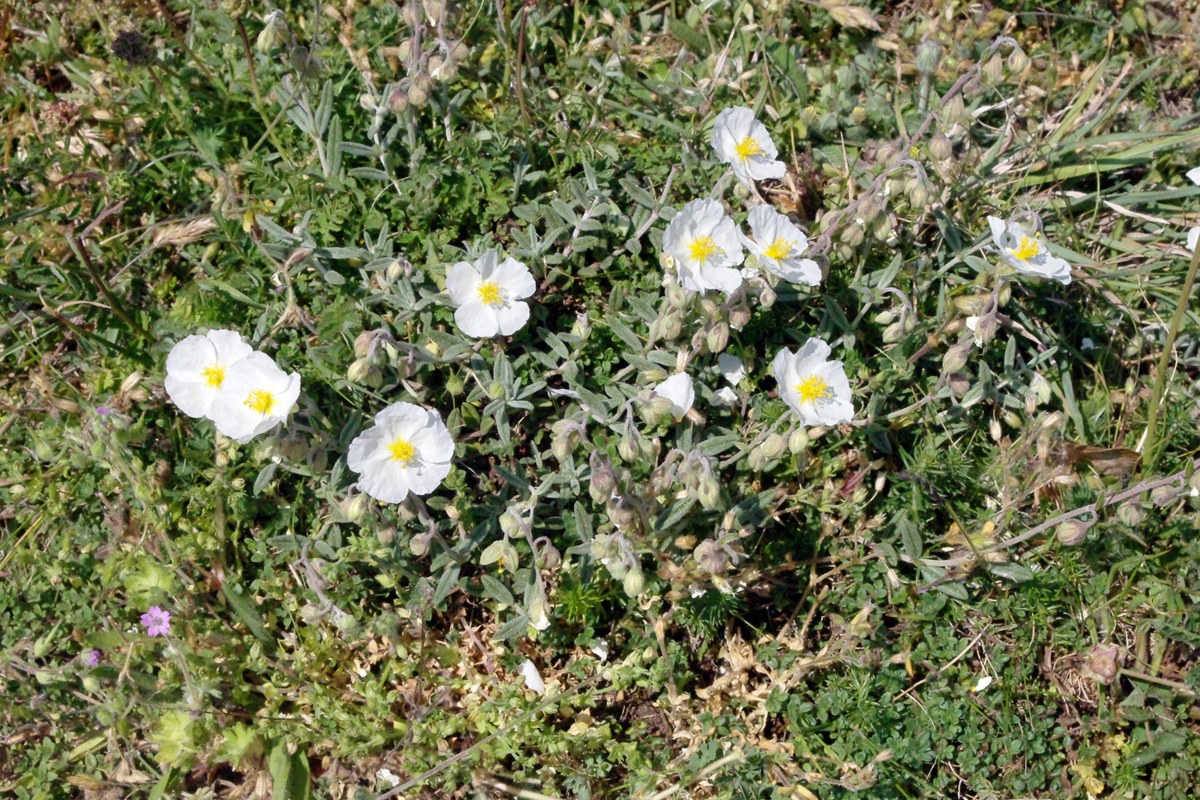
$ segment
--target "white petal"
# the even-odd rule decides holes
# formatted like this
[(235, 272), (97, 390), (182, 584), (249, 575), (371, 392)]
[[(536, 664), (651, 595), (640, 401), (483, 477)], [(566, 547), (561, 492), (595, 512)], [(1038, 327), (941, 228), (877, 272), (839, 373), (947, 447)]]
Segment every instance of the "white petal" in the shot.
[(746, 376), (744, 361), (736, 356), (727, 353), (723, 353), (718, 356), (718, 368), (723, 378), (732, 384), (737, 385)]
[(537, 284), (529, 268), (524, 264), (511, 258), (507, 258), (496, 269), (493, 278), (505, 291), (508, 297), (517, 300), (528, 298), (536, 292)]
[(805, 365), (810, 362), (822, 362), (827, 360), (831, 352), (830, 346), (822, 340), (811, 336), (796, 354), (795, 359), (800, 372), (811, 372), (811, 368), (806, 369)]
[(673, 412), (677, 420), (681, 419), (691, 408), (694, 402), (694, 389), (691, 377), (685, 373), (678, 373), (661, 382), (653, 391), (654, 395), (665, 397), (673, 403)]
[(386, 503), (400, 503), (406, 498), (410, 490), (406, 471), (400, 467), (398, 463), (389, 460), (359, 476), (358, 485), (363, 492), (372, 497)]
[(786, 173), (786, 166), (782, 161), (774, 160), (767, 160), (756, 156), (746, 160), (746, 173), (752, 180), (781, 179)]
[(1001, 248), (1005, 247), (1004, 238), (1006, 231), (1005, 222), (999, 218), (989, 215), (987, 218), (989, 226), (995, 245)]
[(530, 308), (528, 304), (522, 301), (510, 302), (495, 310), (499, 333), (505, 336), (509, 336), (520, 330), (528, 322), (530, 315)]
[(190, 375), (178, 375), (168, 374), (164, 380), (164, 389), (176, 406), (186, 415), (193, 418), (203, 418), (208, 415), (213, 401), (217, 395), (217, 391), (209, 386), (202, 380)]
[(455, 311), (455, 321), (460, 330), (466, 335), (475, 338), (492, 338), (500, 333), (500, 324), (495, 310), (490, 306), (477, 299), (470, 299)]
[(743, 278), (740, 270), (726, 267), (710, 267), (702, 271), (702, 279), (706, 287), (720, 290), (729, 296), (735, 293), (743, 284)]
[(1195, 184), (1200, 184), (1200, 167), (1197, 167), (1190, 170), (1186, 173), (1186, 177), (1190, 180)]
[(476, 297), (478, 287), (481, 282), (479, 271), (471, 264), (467, 262), (458, 262), (451, 267), (447, 273), (446, 280), (446, 285), (452, 300), (455, 304), (460, 305)]
[(1200, 227), (1194, 227), (1189, 230), (1187, 240), (1187, 248), (1192, 251), (1196, 250), (1197, 243), (1200, 242)]
[(527, 688), (542, 695), (545, 691), (545, 685), (537, 668), (530, 659), (526, 659), (521, 666), (520, 671)]
[(723, 405), (732, 406), (736, 405), (738, 401), (737, 393), (730, 387), (724, 386), (717, 390), (714, 394), (714, 399)]

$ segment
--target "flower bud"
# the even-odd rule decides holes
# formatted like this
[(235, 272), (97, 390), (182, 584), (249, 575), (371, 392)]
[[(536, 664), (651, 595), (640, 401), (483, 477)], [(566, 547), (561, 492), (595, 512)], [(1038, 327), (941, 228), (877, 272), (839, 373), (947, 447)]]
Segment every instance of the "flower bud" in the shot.
[(635, 566), (626, 573), (622, 582), (623, 588), (626, 594), (631, 597), (635, 597), (639, 595), (644, 587), (644, 577), (640, 566)]
[(429, 92), (425, 89), (418, 86), (415, 83), (409, 88), (407, 98), (409, 103), (415, 108), (420, 108), (427, 104)]
[(713, 510), (719, 507), (720, 501), (720, 486), (716, 478), (710, 473), (706, 473), (699, 478), (696, 489), (695, 494), (702, 507), (707, 510)]
[(771, 308), (777, 300), (777, 292), (768, 285), (764, 284), (759, 292), (758, 298), (760, 307), (765, 310)]
[(660, 336), (664, 339), (669, 341), (677, 338), (680, 334), (682, 330), (682, 322), (681, 315), (676, 311), (672, 311), (662, 318), (660, 323), (659, 330)]
[(720, 310), (716, 302), (709, 298), (702, 298), (699, 305), (700, 310), (704, 317), (709, 320), (715, 319), (719, 316)]
[(949, 138), (943, 132), (938, 132), (932, 136), (929, 142), (929, 151), (932, 157), (939, 161), (944, 161), (952, 157), (953, 153), (953, 146)]
[(1155, 506), (1160, 507), (1164, 507), (1174, 502), (1181, 492), (1179, 488), (1170, 485), (1166, 486), (1161, 486), (1151, 491), (1150, 497)]
[(802, 427), (793, 431), (790, 435), (788, 441), (788, 448), (791, 453), (797, 455), (806, 451), (809, 445), (809, 437), (806, 429)]
[(999, 307), (1006, 307), (1011, 299), (1012, 290), (1011, 284), (1006, 281), (1001, 283), (997, 291), (997, 300)]
[(598, 450), (594, 450), (589, 458), (589, 464), (591, 472), (589, 483), (589, 492), (595, 502), (600, 503), (607, 501), (611, 496), (617, 485), (610, 461), (605, 455)]
[(893, 343), (899, 341), (904, 336), (904, 326), (902, 322), (898, 321), (887, 326), (882, 333), (882, 339), (884, 343)]
[(783, 454), (787, 448), (787, 442), (781, 434), (777, 433), (770, 433), (764, 440), (760, 446), (763, 456), (768, 460), (777, 458)]
[(672, 284), (667, 287), (666, 294), (667, 303), (670, 308), (680, 310), (685, 309), (689, 301), (689, 295), (688, 291), (678, 284)]
[(419, 558), (423, 557), (428, 553), (433, 537), (433, 533), (427, 532), (415, 535), (409, 540), (409, 549), (413, 556)]
[(936, 71), (942, 56), (942, 47), (935, 41), (927, 38), (923, 40), (917, 48), (916, 59), (916, 66), (918, 73), (924, 76), (932, 75)]
[(360, 493), (342, 499), (339, 504), (339, 510), (344, 517), (351, 522), (358, 523), (362, 520), (366, 512), (368, 503), (367, 496)]
[(971, 389), (971, 383), (964, 375), (955, 373), (948, 376), (947, 382), (954, 396), (961, 399)]
[(618, 442), (618, 453), (621, 459), (627, 464), (634, 463), (638, 458), (640, 454), (639, 448), (631, 436), (625, 436)]
[(460, 62), (464, 61), (470, 56), (470, 50), (461, 40), (454, 43), (454, 44), (450, 49), (450, 57), (454, 60)]
[(984, 81), (989, 85), (997, 85), (1002, 81), (1004, 74), (1004, 67), (1003, 62), (999, 54), (994, 54), (984, 65), (982, 73)]
[(396, 85), (392, 90), (387, 99), (389, 109), (395, 114), (399, 114), (405, 111), (410, 105), (410, 99), (408, 94), (402, 86)]
[(1135, 500), (1131, 500), (1120, 505), (1117, 510), (1117, 518), (1125, 525), (1132, 528), (1137, 527), (1144, 519), (1145, 513), (1140, 503)]
[(1029, 65), (1030, 61), (1025, 52), (1019, 47), (1015, 47), (1008, 56), (1007, 61), (1007, 67), (1014, 76), (1021, 76)]
[(969, 340), (954, 345), (947, 350), (943, 358), (942, 369), (942, 373), (955, 373), (960, 371), (966, 366), (971, 346), (971, 341)]
[(500, 515), (498, 521), (498, 525), (507, 538), (521, 534), (521, 525), (519, 517), (510, 510), (507, 510)]
[(724, 351), (728, 344), (729, 336), (729, 325), (723, 322), (716, 322), (708, 331), (705, 337), (705, 345), (710, 353), (720, 353)]
[(1075, 546), (1081, 544), (1086, 538), (1087, 533), (1093, 523), (1076, 520), (1067, 520), (1060, 524), (1056, 530), (1056, 536), (1059, 542), (1065, 546)]
[(730, 328), (734, 330), (741, 331), (750, 320), (752, 316), (752, 312), (744, 300), (730, 309), (728, 318)]
[(256, 39), (256, 49), (261, 53), (268, 53), (272, 50), (285, 44), (288, 38), (288, 31), (283, 12), (278, 9), (268, 14), (264, 21), (264, 27)]
[(356, 337), (354, 344), (354, 352), (356, 357), (360, 359), (367, 357), (370, 352), (372, 344), (375, 338), (375, 331), (364, 331)]

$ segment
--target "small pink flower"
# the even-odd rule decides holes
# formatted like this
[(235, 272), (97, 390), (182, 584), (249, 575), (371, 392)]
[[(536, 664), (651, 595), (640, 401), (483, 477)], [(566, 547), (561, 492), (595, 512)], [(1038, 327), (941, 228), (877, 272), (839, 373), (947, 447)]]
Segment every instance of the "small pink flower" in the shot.
[(99, 652), (94, 649), (89, 649), (84, 652), (82, 656), (84, 663), (88, 666), (97, 666), (100, 659)]
[(141, 616), (141, 623), (145, 627), (147, 636), (166, 636), (170, 631), (170, 612), (163, 609), (157, 606), (153, 606), (146, 613)]

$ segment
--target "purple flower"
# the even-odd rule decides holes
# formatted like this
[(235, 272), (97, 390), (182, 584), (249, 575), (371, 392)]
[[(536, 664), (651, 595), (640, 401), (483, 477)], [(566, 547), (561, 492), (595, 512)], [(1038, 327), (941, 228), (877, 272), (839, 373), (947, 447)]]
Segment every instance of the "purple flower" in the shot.
[(145, 627), (147, 636), (166, 636), (170, 631), (170, 612), (163, 609), (157, 606), (153, 606), (146, 613), (141, 616), (141, 623)]
[(98, 651), (94, 649), (88, 649), (82, 655), (82, 659), (87, 666), (97, 666), (100, 660), (100, 655)]
[(96, 408), (96, 413), (102, 416), (107, 416), (112, 412), (109, 408), (102, 406)]

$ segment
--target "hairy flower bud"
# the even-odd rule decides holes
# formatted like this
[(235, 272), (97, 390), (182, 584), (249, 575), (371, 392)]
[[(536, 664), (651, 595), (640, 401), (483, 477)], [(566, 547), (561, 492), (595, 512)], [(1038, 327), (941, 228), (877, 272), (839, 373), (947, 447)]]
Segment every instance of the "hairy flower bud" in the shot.
[(644, 577), (640, 566), (635, 566), (628, 571), (625, 575), (622, 582), (623, 588), (626, 594), (631, 597), (637, 597), (642, 591), (644, 587)]
[(759, 448), (765, 459), (770, 460), (777, 458), (783, 454), (787, 448), (787, 442), (781, 434), (777, 433), (770, 433), (763, 441)]
[(710, 353), (721, 353), (727, 348), (730, 332), (729, 325), (723, 322), (718, 322), (710, 327), (705, 337), (705, 345)]
[(1007, 67), (1015, 76), (1019, 76), (1024, 73), (1030, 62), (1029, 58), (1023, 50), (1019, 47), (1015, 47), (1008, 56), (1007, 61)]
[(806, 451), (809, 445), (809, 437), (806, 428), (798, 428), (790, 434), (788, 441), (788, 448), (791, 453), (797, 455)]
[(667, 303), (670, 308), (682, 310), (687, 307), (690, 298), (688, 292), (682, 285), (674, 283), (667, 287), (666, 294)]
[(777, 292), (768, 285), (764, 284), (760, 290), (758, 295), (759, 305), (764, 310), (772, 307), (776, 301), (777, 297)]
[(698, 479), (695, 494), (702, 507), (707, 510), (713, 510), (719, 507), (720, 501), (720, 486), (716, 478), (710, 473), (705, 473)]
[(949, 348), (944, 355), (942, 365), (942, 369), (943, 373), (954, 373), (959, 372), (966, 366), (972, 342), (968, 340), (956, 344)]
[(997, 85), (1003, 80), (1004, 74), (1004, 64), (999, 54), (995, 54), (984, 64), (982, 72), (983, 78), (986, 84), (991, 85)]
[(1060, 524), (1056, 530), (1056, 536), (1059, 542), (1065, 546), (1075, 546), (1082, 543), (1086, 538), (1087, 533), (1093, 523), (1076, 520), (1067, 520)]
[(953, 146), (949, 138), (943, 132), (938, 132), (933, 135), (929, 141), (929, 151), (932, 157), (939, 161), (944, 161), (952, 157), (953, 153)]
[(617, 485), (610, 461), (605, 455), (598, 450), (594, 450), (589, 458), (589, 464), (591, 472), (589, 483), (589, 492), (594, 501), (598, 503), (607, 501), (611, 496)]

